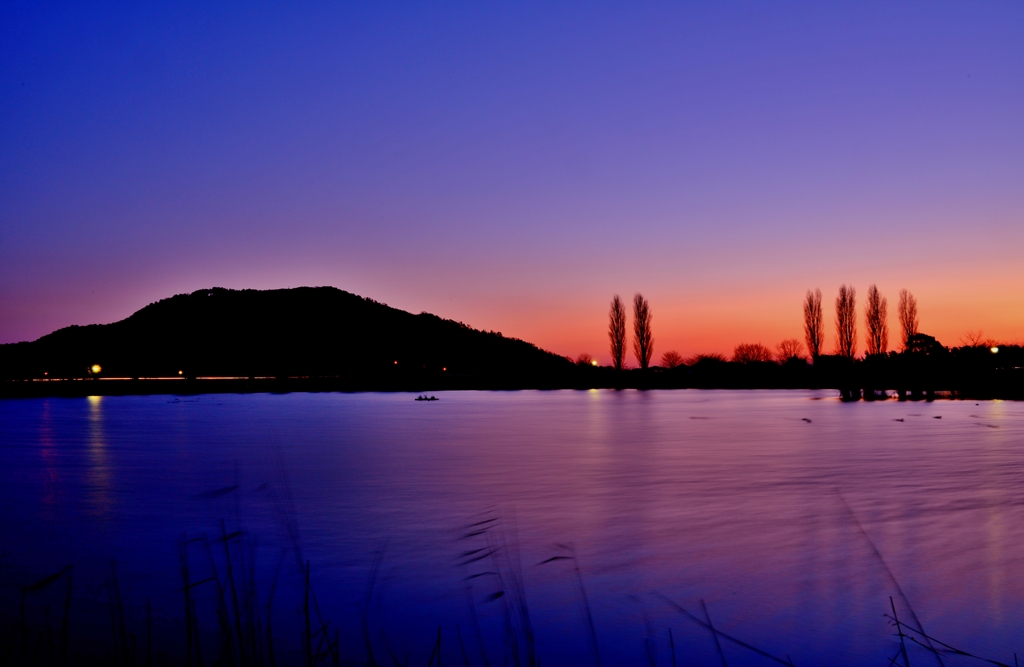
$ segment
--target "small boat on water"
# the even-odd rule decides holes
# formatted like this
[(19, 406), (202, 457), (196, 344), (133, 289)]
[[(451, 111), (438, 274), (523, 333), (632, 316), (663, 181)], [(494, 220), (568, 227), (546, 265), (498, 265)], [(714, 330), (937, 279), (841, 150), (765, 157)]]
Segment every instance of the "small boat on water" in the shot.
[(413, 400), (420, 401), (436, 401), (440, 400), (437, 397), (433, 396), (420, 395), (415, 399)]

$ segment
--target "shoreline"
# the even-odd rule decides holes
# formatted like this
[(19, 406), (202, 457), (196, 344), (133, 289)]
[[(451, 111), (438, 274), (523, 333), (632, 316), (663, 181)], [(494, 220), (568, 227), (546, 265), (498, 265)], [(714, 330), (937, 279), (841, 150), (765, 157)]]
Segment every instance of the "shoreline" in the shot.
[(514, 391), (535, 390), (544, 391), (567, 390), (584, 391), (594, 389), (672, 390), (693, 389), (719, 390), (826, 390), (837, 392), (837, 397), (846, 402), (962, 400), (1024, 400), (1020, 392), (977, 392), (948, 389), (911, 393), (896, 388), (860, 390), (837, 386), (801, 384), (776, 385), (755, 383), (679, 383), (677, 378), (646, 377), (624, 378), (626, 382), (577, 382), (561, 380), (533, 381), (517, 378), (498, 378), (487, 380), (476, 378), (446, 378), (441, 381), (405, 381), (390, 379), (372, 381), (333, 377), (197, 377), (40, 379), (0, 382), (0, 399), (51, 398), (77, 398), (91, 396), (118, 396), (289, 393), (405, 393), (452, 391)]

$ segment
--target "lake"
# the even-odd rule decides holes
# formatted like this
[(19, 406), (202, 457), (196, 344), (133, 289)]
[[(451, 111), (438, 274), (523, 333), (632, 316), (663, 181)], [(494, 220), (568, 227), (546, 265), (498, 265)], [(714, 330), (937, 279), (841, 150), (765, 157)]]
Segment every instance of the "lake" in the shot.
[[(230, 539), (261, 606), (275, 593), (272, 618), (281, 656), (297, 656), (304, 619), (303, 563), (309, 563), (310, 588), (343, 658), (365, 664), (367, 637), (379, 663), (428, 664), (440, 627), (443, 664), (495, 665), (534, 653), (546, 665), (664, 665), (698, 664), (767, 665), (779, 662), (719, 636), (722, 655), (703, 621), (765, 653), (801, 665), (884, 665), (900, 651), (889, 598), (900, 619), (957, 648), (1013, 665), (1015, 651), (1024, 656), (1024, 403), (967, 401), (843, 403), (831, 391), (597, 391), (441, 392), (436, 402), (416, 402), (414, 394), (325, 394), (104, 397), (0, 401), (0, 594), (5, 637), (17, 618), (21, 587), (74, 564), (71, 634), (78, 650), (103, 651), (111, 635), (110, 601), (120, 595), (128, 629), (142, 641), (148, 599), (157, 647), (179, 652), (185, 636), (181, 548), (193, 583), (226, 566), (222, 534), (242, 531)], [(193, 592), (206, 662), (216, 657), (216, 600), (212, 582)], [(28, 597), (30, 616), (42, 625), (46, 607), (59, 592), (43, 590)], [(926, 650), (908, 641), (912, 664), (939, 664)], [(970, 664), (946, 655), (943, 664)], [(114, 562), (119, 588), (110, 587)]]

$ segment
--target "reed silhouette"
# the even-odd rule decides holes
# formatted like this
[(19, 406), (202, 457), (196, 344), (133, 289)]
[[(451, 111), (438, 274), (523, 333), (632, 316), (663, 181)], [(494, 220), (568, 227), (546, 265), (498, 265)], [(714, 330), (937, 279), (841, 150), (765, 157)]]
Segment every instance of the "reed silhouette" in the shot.
[[(147, 601), (141, 618), (127, 611), (116, 563), (112, 563), (104, 586), (109, 627), (105, 646), (83, 641), (71, 622), (74, 568), (70, 565), (22, 588), (20, 609), (13, 626), (0, 633), (0, 662), (13, 667), (58, 666), (93, 664), (126, 667), (178, 664), (197, 667), (207, 664), (234, 667), (349, 665), (383, 667), (377, 656), (386, 655), (388, 664), (399, 667), (411, 664), (409, 653), (400, 659), (389, 637), (403, 628), (373, 626), (369, 610), (381, 596), (377, 585), (386, 551), (383, 547), (373, 554), (359, 616), (363, 659), (353, 660), (357, 646), (342, 646), (338, 627), (323, 616), (312, 582), (312, 567), (297, 548), (280, 553), (269, 576), (258, 576), (257, 537), (239, 527), (229, 531), (224, 521), (216, 535), (182, 536), (178, 542), (183, 622), (173, 624), (174, 634), (153, 635), (152, 605)], [(462, 665), (538, 667), (537, 640), (528, 604), (514, 514), (504, 517), (492, 508), (471, 518), (460, 530), (457, 564), (465, 573), (465, 593), (476, 651), (468, 647), (460, 625), (442, 621), (431, 644), (422, 647), (427, 666), (442, 665), (443, 634), (454, 635)], [(944, 666), (943, 657), (969, 658), (1001, 667), (1011, 667), (1009, 662), (987, 658), (953, 646), (928, 633), (889, 566), (845, 498), (836, 492), (845, 514), (883, 572), (910, 621), (902, 619), (893, 596), (888, 598), (888, 617), (901, 644), (889, 664), (909, 667), (912, 649)], [(795, 666), (789, 654), (780, 656), (715, 625), (705, 599), (696, 599), (697, 613), (655, 590), (649, 598), (666, 606), (703, 632), (721, 664), (728, 664), (726, 647), (775, 664)], [(601, 636), (587, 591), (581, 560), (572, 542), (554, 545), (554, 554), (535, 564), (539, 567), (568, 566), (566, 582), (572, 582), (583, 623), (581, 630), (591, 657), (573, 663), (602, 665)], [(275, 629), (276, 596), (289, 561), (297, 574), (300, 623), (288, 636)], [(478, 606), (486, 606), (501, 619), (502, 641), (489, 644), (481, 629)], [(642, 648), (649, 664), (658, 664), (654, 657), (655, 632), (644, 614), (647, 635)], [(670, 625), (666, 642), (672, 665), (677, 664), (675, 636)], [(819, 663), (828, 656), (810, 656)]]

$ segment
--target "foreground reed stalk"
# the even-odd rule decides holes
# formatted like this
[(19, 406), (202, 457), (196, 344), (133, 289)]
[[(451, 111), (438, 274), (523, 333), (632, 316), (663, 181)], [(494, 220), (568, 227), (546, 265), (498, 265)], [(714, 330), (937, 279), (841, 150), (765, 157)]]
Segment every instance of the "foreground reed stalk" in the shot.
[[(257, 542), (243, 531), (229, 532), (223, 522), (216, 540), (183, 537), (177, 542), (184, 618), (182, 644), (163, 654), (154, 645), (151, 599), (146, 599), (144, 617), (145, 646), (141, 653), (125, 609), (117, 566), (113, 562), (104, 587), (107, 598), (110, 650), (103, 657), (73, 652), (70, 636), (74, 568), (70, 565), (21, 589), (19, 616), (0, 647), (0, 664), (16, 667), (65, 667), (76, 664), (100, 664), (116, 667), (161, 664), (205, 665), (201, 644), (201, 627), (197, 592), (207, 588), (206, 598), (213, 600), (216, 633), (206, 636), (220, 639), (212, 665), (228, 667), (275, 667), (279, 663), (273, 632), (274, 601), (280, 572), (288, 554), (280, 554), (265, 602), (260, 604), (256, 573)], [(488, 516), (467, 525), (459, 541), (465, 544), (458, 562), (466, 571), (467, 603), (479, 652), (479, 664), (490, 667), (491, 661), (477, 615), (474, 581), (484, 586), (483, 605), (495, 605), (502, 621), (504, 650), (497, 663), (517, 667), (537, 667), (538, 663), (514, 522), (508, 530), (498, 516)], [(891, 614), (885, 615), (894, 626), (899, 645), (889, 664), (910, 667), (914, 649), (944, 666), (943, 656), (972, 659), (1000, 667), (1011, 667), (1010, 663), (985, 658), (953, 646), (925, 633), (894, 576), (848, 504), (847, 510), (877, 557), (914, 620), (909, 623), (899, 618), (894, 596), (889, 598)], [(312, 565), (306, 560), (301, 565), (301, 626), (298, 655), (305, 666), (342, 665), (339, 629), (323, 618), (312, 583)], [(709, 634), (714, 653), (723, 667), (728, 667), (726, 644), (776, 664), (795, 667), (790, 656), (780, 657), (724, 631), (713, 623), (706, 602), (700, 598), (698, 616), (662, 594), (654, 593), (655, 598)], [(536, 565), (565, 561), (572, 567), (585, 630), (595, 666), (601, 667), (600, 639), (574, 544), (555, 545), (560, 551)], [(369, 615), (383, 558), (383, 549), (374, 556), (362, 611), (362, 631), (367, 667), (377, 667)], [(442, 667), (443, 628), (440, 624), (425, 664), (429, 667)], [(647, 634), (642, 649), (648, 665), (656, 665), (654, 630), (645, 612)], [(467, 667), (474, 665), (459, 625), (454, 627), (461, 662)], [(379, 634), (394, 667), (410, 667), (409, 654), (402, 661), (395, 655), (382, 628)], [(675, 636), (670, 626), (667, 637), (671, 666), (677, 665)], [(51, 598), (58, 603), (60, 611), (55, 629), (51, 622)], [(34, 621), (30, 610), (42, 605), (42, 620)], [(195, 556), (207, 576), (196, 579)], [(167, 657), (185, 648), (177, 661)], [(202, 545), (198, 555), (190, 547)], [(283, 664), (300, 664), (289, 659)]]

